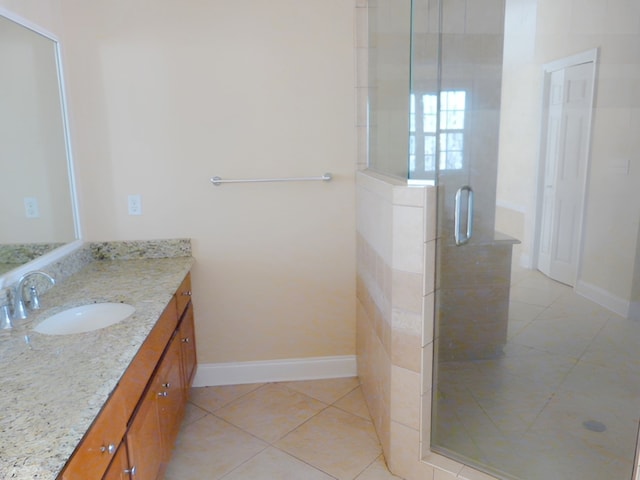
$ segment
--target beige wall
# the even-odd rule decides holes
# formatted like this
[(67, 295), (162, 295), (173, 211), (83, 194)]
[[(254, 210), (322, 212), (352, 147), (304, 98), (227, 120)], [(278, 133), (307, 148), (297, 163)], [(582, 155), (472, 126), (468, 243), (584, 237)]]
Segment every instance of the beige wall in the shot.
[[(230, 2), (59, 1), (50, 3), (51, 14), (32, 18), (59, 34), (63, 43), (83, 228), (86, 240), (106, 240), (192, 237), (196, 265), (193, 272), (200, 363), (217, 363), (355, 354), (355, 231), (354, 194), (355, 142), (353, 42), (354, 8), (351, 2), (332, 0), (310, 4), (293, 0)], [(333, 172), (333, 182), (211, 185), (208, 178), (215, 175), (230, 178), (313, 176)], [(142, 194), (143, 216), (127, 215), (128, 194)], [(26, 17), (36, 10), (20, 6)], [(18, 2), (0, 1), (10, 9)]]
[(27, 21), (32, 23), (54, 34), (59, 36), (62, 30), (61, 7), (61, 0), (0, 0), (0, 8), (3, 8)]

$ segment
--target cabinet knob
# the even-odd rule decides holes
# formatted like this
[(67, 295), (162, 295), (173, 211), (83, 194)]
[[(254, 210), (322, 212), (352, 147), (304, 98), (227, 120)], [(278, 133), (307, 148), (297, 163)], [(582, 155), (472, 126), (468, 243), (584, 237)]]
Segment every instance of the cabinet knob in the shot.
[(104, 445), (100, 447), (100, 451), (103, 453), (108, 453), (111, 455), (115, 454), (116, 448), (115, 444), (110, 444), (106, 446), (104, 446)]
[(132, 477), (136, 475), (136, 466), (134, 466), (132, 467), (124, 470), (123, 473), (128, 474)]
[(182, 338), (181, 341), (183, 343), (190, 343), (190, 338), (188, 337), (184, 337), (186, 338)]
[(171, 386), (171, 384), (167, 382), (168, 383), (164, 383), (161, 385), (165, 388), (170, 388)]
[(183, 296), (190, 296), (188, 297), (192, 296), (192, 294), (191, 290), (187, 290), (189, 291), (185, 291), (180, 294)]
[(168, 392), (166, 391), (162, 391), (164, 392), (159, 392), (158, 395), (160, 397), (166, 397), (168, 396)]

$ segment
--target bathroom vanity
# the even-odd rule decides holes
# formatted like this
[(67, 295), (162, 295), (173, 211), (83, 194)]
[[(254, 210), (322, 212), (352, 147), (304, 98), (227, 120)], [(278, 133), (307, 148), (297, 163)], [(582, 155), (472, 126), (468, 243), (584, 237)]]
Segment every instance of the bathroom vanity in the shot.
[(190, 275), (188, 274), (167, 306), (87, 433), (79, 445), (61, 475), (62, 480), (83, 480), (89, 478), (119, 479), (133, 477), (137, 479), (155, 479), (161, 476), (169, 460), (184, 412), (196, 366), (193, 315), (193, 309), (189, 300), (191, 295)]
[[(0, 346), (4, 367), (0, 373), (4, 391), (0, 398), (0, 478), (29, 479), (160, 479), (169, 460), (196, 369), (196, 357), (190, 281), (191, 256), (172, 258), (146, 258), (122, 260), (93, 261), (43, 296), (43, 310), (30, 316), (31, 323), (0, 337)], [(31, 329), (45, 318), (62, 310), (93, 302), (123, 302), (135, 307), (134, 314), (116, 325), (86, 333), (66, 335), (42, 335)]]

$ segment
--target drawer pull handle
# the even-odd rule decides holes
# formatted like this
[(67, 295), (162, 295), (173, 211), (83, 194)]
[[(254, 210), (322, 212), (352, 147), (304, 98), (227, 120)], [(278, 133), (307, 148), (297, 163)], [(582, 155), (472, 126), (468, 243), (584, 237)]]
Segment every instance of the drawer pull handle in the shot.
[(188, 337), (183, 338), (181, 339), (182, 343), (190, 343), (190, 338)]
[(129, 469), (125, 469), (123, 472), (126, 474), (128, 474), (132, 477), (136, 475), (136, 466), (134, 466)]
[(160, 397), (166, 397), (168, 396), (168, 392), (166, 391), (162, 391), (164, 392), (159, 392), (158, 395)]
[(190, 296), (188, 297), (192, 296), (192, 294), (191, 290), (187, 290), (189, 291), (185, 291), (180, 294), (183, 296)]
[(116, 448), (115, 444), (109, 444), (108, 446), (104, 446), (104, 445), (100, 447), (100, 451), (103, 453), (108, 453), (111, 455), (115, 454)]
[(168, 383), (164, 383), (161, 385), (165, 388), (170, 388), (171, 386), (171, 384), (167, 382)]

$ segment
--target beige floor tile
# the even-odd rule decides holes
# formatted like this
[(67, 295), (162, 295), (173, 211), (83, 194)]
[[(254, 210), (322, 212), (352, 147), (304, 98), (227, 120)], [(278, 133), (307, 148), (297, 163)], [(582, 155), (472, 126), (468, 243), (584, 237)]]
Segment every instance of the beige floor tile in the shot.
[(640, 336), (640, 326), (618, 317), (607, 310), (539, 274), (524, 276), (513, 291), (510, 314), (510, 338), (503, 357), (491, 360), (440, 363), (438, 367), (438, 415), (434, 421), (437, 444), (469, 459), (470, 463), (484, 463), (519, 478), (561, 480), (615, 478), (631, 478), (638, 418), (637, 399), (640, 394), (639, 362), (635, 354)]
[(191, 392), (190, 402), (209, 412), (213, 412), (246, 394), (265, 384), (245, 384), (243, 385), (238, 385), (220, 386), (193, 388)]
[(288, 382), (282, 382), (281, 384), (299, 392), (321, 401), (327, 404), (331, 404), (350, 392), (359, 385), (359, 379), (356, 377), (341, 378)]
[(270, 443), (275, 442), (326, 407), (324, 403), (292, 390), (281, 384), (267, 384), (253, 391), (224, 407), (216, 411), (215, 415)]
[(204, 410), (197, 406), (191, 403), (187, 403), (186, 405), (184, 419), (183, 417), (182, 425), (185, 426), (190, 424), (205, 417), (208, 413)]
[(578, 358), (582, 355), (593, 340), (606, 323), (607, 319), (599, 319), (590, 317), (576, 318), (571, 317), (561, 319), (537, 319), (529, 324), (520, 332), (511, 338), (512, 343), (532, 347), (547, 352)]
[(508, 336), (511, 337), (520, 331), (536, 318), (545, 310), (545, 306), (534, 305), (511, 300), (509, 306)]
[(248, 460), (266, 448), (267, 444), (220, 419), (212, 415), (207, 416), (182, 428), (178, 437), (173, 455), (164, 480), (216, 480)]
[(308, 480), (332, 480), (332, 477), (317, 469), (299, 460), (280, 450), (271, 447), (257, 455), (224, 477), (224, 480)]
[(590, 363), (613, 368), (619, 371), (629, 371), (640, 372), (640, 357), (636, 354), (638, 345), (640, 345), (640, 322), (628, 319), (622, 319), (612, 316), (604, 327), (596, 337), (581, 358), (581, 361), (586, 361)]
[(357, 387), (334, 403), (334, 406), (341, 409), (359, 416), (368, 420), (371, 418), (361, 387)]
[(330, 406), (276, 443), (277, 447), (341, 480), (345, 479), (351, 480), (366, 469), (381, 453), (381, 447), (377, 438), (372, 422)]
[(356, 477), (356, 480), (401, 480), (401, 477), (392, 474), (388, 469), (385, 462), (384, 458), (381, 454), (366, 470)]

